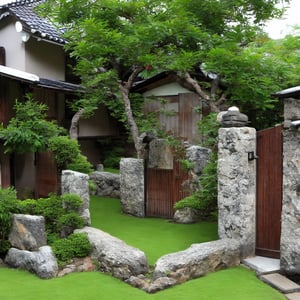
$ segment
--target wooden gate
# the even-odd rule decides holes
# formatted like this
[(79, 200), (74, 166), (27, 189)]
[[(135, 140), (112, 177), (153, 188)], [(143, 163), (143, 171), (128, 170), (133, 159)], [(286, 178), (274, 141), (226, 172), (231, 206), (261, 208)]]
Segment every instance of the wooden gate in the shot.
[(282, 126), (278, 126), (273, 128), (268, 129), (257, 132), (257, 153), (258, 157), (257, 164), (257, 207), (256, 242), (256, 254), (258, 255), (276, 258), (280, 258), (280, 244), (281, 222), (282, 192)]
[(174, 213), (174, 209), (173, 207), (175, 203), (188, 195), (187, 190), (186, 192), (182, 185), (184, 181), (188, 179), (188, 173), (182, 170), (180, 163), (174, 160), (173, 169), (168, 170), (166, 169), (146, 168), (146, 216), (157, 217), (161, 217), (172, 218)]

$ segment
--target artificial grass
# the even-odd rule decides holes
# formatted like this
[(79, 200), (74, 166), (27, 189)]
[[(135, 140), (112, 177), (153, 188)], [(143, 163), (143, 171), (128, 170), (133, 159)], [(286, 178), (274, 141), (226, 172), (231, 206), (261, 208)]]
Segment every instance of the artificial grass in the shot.
[(67, 299), (78, 300), (109, 300), (113, 299), (120, 300), (220, 300), (283, 300), (286, 298), (281, 294), (257, 279), (254, 273), (242, 267), (239, 267), (221, 271), (202, 277), (154, 294), (147, 294), (142, 291), (132, 287), (113, 277), (96, 272), (71, 274), (64, 277), (47, 280), (40, 279), (34, 275), (24, 271), (2, 268), (0, 268), (0, 299), (7, 300), (17, 300), (15, 299), (30, 300), (40, 299), (47, 300), (63, 300)]
[[(113, 299), (126, 300), (217, 300), (285, 300), (284, 296), (269, 286), (258, 280), (253, 272), (243, 267), (238, 267), (216, 272), (154, 294), (148, 294), (108, 275), (97, 272), (71, 274), (63, 277), (49, 280), (43, 280), (28, 272), (0, 267), (0, 300), (13, 300), (17, 299), (28, 300), (42, 299), (47, 300), (63, 300), (67, 299), (78, 300), (109, 300)], [(174, 224), (162, 219), (141, 219), (123, 215), (120, 210), (119, 200), (113, 199), (100, 199), (96, 197), (91, 197), (91, 209), (92, 225), (124, 239), (128, 244), (138, 247), (147, 253), (150, 263), (154, 262), (157, 258), (168, 251), (173, 252), (189, 246), (191, 242), (197, 242), (211, 240), (216, 238), (216, 223), (203, 223), (187, 225)]]
[(91, 196), (90, 206), (92, 226), (107, 232), (123, 240), (128, 244), (144, 251), (150, 265), (154, 265), (158, 258), (166, 254), (186, 249), (193, 243), (199, 243), (218, 239), (217, 232), (217, 226), (216, 222), (203, 222), (192, 224), (176, 224), (168, 220), (160, 218), (140, 218), (127, 215), (121, 212), (120, 200), (115, 199)]

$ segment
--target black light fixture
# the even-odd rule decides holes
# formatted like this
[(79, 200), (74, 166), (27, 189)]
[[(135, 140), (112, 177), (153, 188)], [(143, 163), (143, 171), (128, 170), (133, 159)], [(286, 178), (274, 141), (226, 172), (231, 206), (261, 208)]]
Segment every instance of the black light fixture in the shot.
[(250, 151), (249, 153), (248, 151), (248, 161), (252, 161), (253, 160), (258, 159), (258, 157), (255, 153), (254, 151)]

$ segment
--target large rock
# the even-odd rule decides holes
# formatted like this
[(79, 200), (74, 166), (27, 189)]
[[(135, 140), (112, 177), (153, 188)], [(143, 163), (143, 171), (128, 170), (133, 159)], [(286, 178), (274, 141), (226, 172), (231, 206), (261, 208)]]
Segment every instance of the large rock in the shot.
[(122, 158), (120, 164), (120, 190), (121, 206), (124, 213), (140, 217), (145, 217), (145, 200), (144, 177), (144, 160), (140, 159), (128, 158)]
[(61, 193), (64, 194), (76, 194), (80, 196), (83, 201), (83, 204), (79, 212), (81, 216), (85, 221), (85, 225), (90, 225), (91, 223), (90, 217), (89, 202), (90, 204), (89, 186), (88, 182), (89, 180), (89, 176), (85, 174), (79, 172), (68, 170), (63, 170), (62, 172), (61, 183)]
[(164, 139), (153, 139), (149, 144), (149, 151), (148, 168), (164, 169), (168, 169), (172, 170), (173, 168), (173, 154), (171, 148)]
[(195, 174), (199, 176), (201, 176), (203, 172), (203, 170), (210, 158), (211, 154), (211, 150), (207, 148), (194, 145), (192, 145), (186, 149), (186, 156), (187, 160), (193, 164), (193, 168), (192, 169)]
[(124, 242), (112, 236), (107, 233), (95, 228), (89, 227), (85, 227), (82, 229), (78, 229), (74, 231), (77, 232), (86, 233), (91, 244), (93, 249), (91, 254), (91, 258), (95, 259), (99, 262), (101, 271), (109, 273), (118, 278), (124, 280), (128, 279), (130, 276), (134, 276), (147, 273), (149, 269), (146, 257), (144, 253), (140, 250), (135, 248), (128, 245)]
[(31, 252), (26, 250), (21, 250), (14, 248), (10, 248), (7, 255), (5, 259), (5, 263), (12, 267), (27, 270), (36, 274), (41, 278), (45, 279), (52, 278), (56, 276), (58, 272), (58, 267), (56, 259), (52, 251), (51, 247), (47, 246), (42, 246), (44, 247), (40, 247), (38, 251)]
[(23, 250), (27, 250), (31, 251), (38, 250), (41, 246), (45, 246), (47, 243), (46, 239), (45, 226), (45, 221), (43, 216), (39, 216), (18, 214), (14, 214), (12, 217), (12, 226), (11, 231), (9, 236), (9, 240), (13, 248), (14, 247)]
[(174, 222), (182, 224), (189, 224), (197, 222), (199, 219), (199, 212), (195, 209), (188, 207), (184, 207), (186, 208), (178, 209), (176, 210), (173, 218), (174, 220)]
[(177, 279), (179, 281), (184, 281), (202, 276), (208, 273), (229, 267), (235, 266), (240, 263), (240, 244), (238, 241), (231, 239), (224, 239), (222, 240), (191, 245), (188, 249), (178, 252), (165, 255), (158, 260), (155, 266), (153, 278), (157, 278), (167, 276)]
[(93, 193), (98, 196), (105, 196), (109, 197), (118, 198), (120, 197), (120, 175), (107, 172), (94, 171), (90, 176), (90, 179), (92, 179), (97, 187)]

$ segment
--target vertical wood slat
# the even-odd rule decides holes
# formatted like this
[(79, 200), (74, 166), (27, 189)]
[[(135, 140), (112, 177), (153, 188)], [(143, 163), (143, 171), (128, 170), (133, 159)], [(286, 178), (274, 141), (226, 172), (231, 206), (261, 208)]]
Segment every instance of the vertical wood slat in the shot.
[(174, 213), (174, 204), (189, 194), (182, 188), (182, 183), (189, 178), (187, 172), (183, 171), (181, 167), (179, 162), (174, 161), (174, 166), (173, 170), (157, 169), (148, 168), (146, 178), (147, 178), (146, 189), (146, 215), (153, 217), (163, 217), (172, 218)]
[(275, 258), (279, 258), (280, 254), (281, 215), (282, 197), (282, 126), (278, 126), (276, 127), (257, 132), (257, 153), (258, 157), (257, 166), (257, 203), (256, 254)]
[(56, 163), (53, 158), (51, 152), (38, 152), (36, 159), (36, 189), (35, 194), (36, 198), (47, 197), (49, 193), (57, 193), (58, 191), (59, 184), (57, 167)]

